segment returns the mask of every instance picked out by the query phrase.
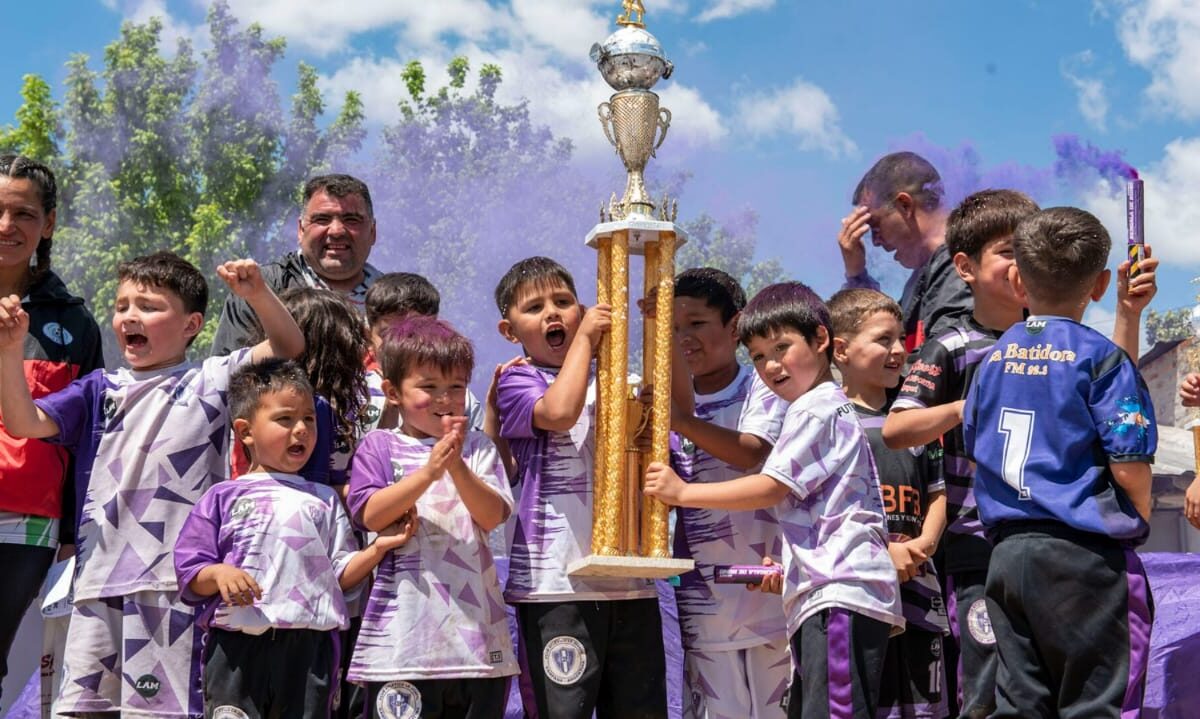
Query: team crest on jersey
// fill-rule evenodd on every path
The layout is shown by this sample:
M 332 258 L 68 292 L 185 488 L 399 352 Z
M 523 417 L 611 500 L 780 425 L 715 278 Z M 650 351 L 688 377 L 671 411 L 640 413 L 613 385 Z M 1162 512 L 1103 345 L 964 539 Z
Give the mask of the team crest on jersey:
M 548 678 L 557 684 L 565 686 L 575 684 L 582 676 L 586 668 L 587 662 L 586 652 L 582 644 L 572 636 L 559 636 L 549 641 L 543 650 L 543 660 L 544 670 Z
M 1047 325 L 1046 320 L 1034 319 L 1026 320 L 1026 330 L 1029 335 L 1038 335 L 1046 329 Z
M 987 611 L 985 600 L 979 598 L 970 606 L 967 616 L 968 629 L 972 637 L 979 643 L 985 645 L 995 645 L 995 637 L 991 621 Z
M 325 506 L 321 504 L 313 502 L 305 504 L 303 510 L 310 521 L 317 525 L 321 525 L 324 512 Z
M 158 694 L 161 688 L 161 681 L 155 676 L 151 674 L 146 674 L 139 677 L 135 680 L 134 689 L 138 694 L 147 699 L 152 698 Z
M 412 683 L 405 681 L 392 681 L 384 685 L 380 690 L 376 700 L 376 711 L 381 719 L 416 719 L 421 716 L 422 705 L 420 692 Z
M 391 462 L 393 470 L 393 483 L 398 481 L 405 476 L 406 472 L 402 461 L 392 457 Z
M 240 708 L 229 705 L 223 705 L 215 708 L 212 714 L 212 719 L 249 719 L 248 714 Z
M 49 322 L 42 326 L 42 334 L 50 341 L 61 346 L 67 346 L 74 340 L 73 335 L 65 328 L 56 322 Z
M 102 402 L 102 413 L 106 422 L 112 420 L 116 414 L 117 410 L 117 401 L 107 391 Z
M 364 428 L 374 426 L 379 420 L 382 414 L 382 410 L 377 406 L 372 404 L 367 404 L 362 410 L 362 418 L 359 424 Z
M 255 505 L 254 499 L 246 498 L 240 498 L 234 505 L 231 511 L 230 516 L 234 519 L 242 519 L 249 515 L 253 512 Z

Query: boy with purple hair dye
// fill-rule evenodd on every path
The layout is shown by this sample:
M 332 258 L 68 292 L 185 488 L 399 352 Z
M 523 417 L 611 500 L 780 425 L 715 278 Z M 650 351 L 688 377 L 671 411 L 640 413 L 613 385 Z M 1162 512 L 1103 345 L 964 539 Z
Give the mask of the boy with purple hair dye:
M 379 347 L 384 393 L 401 417 L 400 427 L 370 431 L 360 442 L 353 460 L 347 503 L 353 520 L 362 530 L 379 531 L 415 512 L 419 526 L 413 539 L 383 560 L 372 584 L 347 679 L 366 684 L 369 717 L 380 719 L 402 716 L 460 716 L 469 718 L 498 716 L 505 706 L 509 677 L 518 673 L 496 569 L 488 543 L 488 533 L 505 520 L 514 506 L 505 468 L 493 443 L 483 433 L 467 429 L 466 390 L 475 361 L 471 342 L 437 318 L 415 316 L 385 329 Z
M 775 507 L 783 540 L 783 596 L 795 672 L 787 706 L 789 717 L 875 719 L 888 637 L 904 628 L 896 571 L 888 552 L 888 536 L 879 484 L 869 445 L 849 400 L 831 376 L 832 330 L 828 311 L 811 289 L 795 281 L 766 287 L 746 306 L 738 323 L 740 339 L 747 347 L 758 374 L 771 390 L 790 404 L 778 439 L 760 473 L 714 484 L 686 484 L 669 467 L 655 462 L 648 467 L 645 492 L 675 506 L 744 510 Z

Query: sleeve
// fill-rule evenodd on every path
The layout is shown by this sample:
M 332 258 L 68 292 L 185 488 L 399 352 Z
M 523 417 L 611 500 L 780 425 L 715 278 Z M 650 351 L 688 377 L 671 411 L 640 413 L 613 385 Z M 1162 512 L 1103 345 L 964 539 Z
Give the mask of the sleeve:
M 917 358 L 911 366 L 892 405 L 892 409 L 918 409 L 942 405 L 956 398 L 951 397 L 953 379 L 956 374 L 953 355 L 939 339 L 933 339 L 923 344 Z
M 921 300 L 918 315 L 927 337 L 936 337 L 948 329 L 954 320 L 972 312 L 974 307 L 974 299 L 969 288 L 955 270 L 952 258 L 947 251 L 945 256 L 935 267 L 931 267 L 927 275 L 927 284 Z
M 362 522 L 362 514 L 368 500 L 375 492 L 392 484 L 394 471 L 386 439 L 387 431 L 377 430 L 367 434 L 359 445 L 354 455 L 350 473 L 349 488 L 346 504 L 353 524 L 361 529 L 366 530 Z
M 481 480 L 499 494 L 511 514 L 514 502 L 504 464 L 493 442 L 483 432 L 473 432 L 474 444 L 471 455 L 468 459 L 468 466 Z
M 841 289 L 869 289 L 878 291 L 881 288 L 879 282 L 872 277 L 868 270 L 864 268 L 864 270 L 858 274 L 851 277 L 846 277 Z
M 332 471 L 333 457 L 336 442 L 333 424 L 333 415 L 332 408 L 324 397 L 316 395 L 314 399 L 317 429 L 317 438 L 312 455 L 300 470 L 298 475 L 315 484 L 324 485 L 333 485 Z M 341 485 L 346 482 L 343 469 Z
M 209 356 L 216 357 L 226 355 L 237 349 L 248 346 L 252 338 L 261 332 L 256 315 L 245 300 L 231 294 L 226 298 L 214 335 Z
M 976 373 L 971 387 L 968 391 L 963 411 L 962 434 L 966 455 L 971 461 L 975 461 L 974 447 L 977 435 L 978 419 L 978 399 L 981 376 L 985 373 L 982 366 Z
M 769 388 L 754 371 L 749 393 L 743 405 L 737 428 L 739 432 L 754 435 L 773 445 L 779 438 L 788 404 Z
M 222 556 L 219 544 L 219 534 L 221 522 L 220 492 L 208 491 L 190 511 L 179 533 L 173 552 L 176 575 L 182 600 L 192 606 L 204 603 L 210 597 L 202 597 L 189 590 L 189 584 L 204 567 L 222 562 Z
M 77 377 L 83 377 L 97 370 L 104 371 L 105 365 L 102 335 L 94 318 L 86 309 L 80 308 L 81 317 L 79 321 L 83 329 L 81 351 L 76 359 L 79 369 Z M 59 524 L 59 544 L 73 544 L 76 540 L 76 516 L 79 505 L 76 495 L 77 483 L 76 477 L 77 470 L 75 452 L 69 454 L 67 471 L 64 476 L 68 478 L 62 490 L 61 513 L 61 520 Z
M 361 549 L 354 533 L 352 525 L 339 497 L 333 492 L 329 492 L 325 498 L 331 507 L 333 520 L 330 535 L 330 542 L 329 555 L 335 576 L 339 581 L 348 564 L 356 553 Z M 365 584 L 365 581 L 350 590 L 344 592 L 346 602 L 352 602 L 358 596 Z
M 762 472 L 785 485 L 802 500 L 818 489 L 830 476 L 829 464 L 835 461 L 834 452 L 836 448 L 836 422 L 831 419 L 824 419 L 810 412 L 797 412 L 788 415 L 778 442 L 765 462 Z
M 92 429 L 94 410 L 97 398 L 104 392 L 104 371 L 98 369 L 80 379 L 74 381 L 61 390 L 33 401 L 59 428 L 58 434 L 52 437 L 47 437 L 44 441 L 64 446 L 76 453 Z
M 540 432 L 533 425 L 534 408 L 538 400 L 544 396 L 549 385 L 536 369 L 521 364 L 510 368 L 500 377 L 497 388 L 500 423 L 500 436 L 505 439 L 532 439 Z
M 1110 462 L 1140 462 L 1153 463 L 1157 445 L 1157 432 L 1153 406 L 1145 383 L 1127 355 L 1120 348 L 1115 350 L 1096 366 L 1088 400 L 1090 412 L 1103 449 Z
M 483 431 L 485 412 L 484 406 L 472 391 L 468 389 L 466 399 L 466 410 L 468 418 L 468 429 L 476 431 Z

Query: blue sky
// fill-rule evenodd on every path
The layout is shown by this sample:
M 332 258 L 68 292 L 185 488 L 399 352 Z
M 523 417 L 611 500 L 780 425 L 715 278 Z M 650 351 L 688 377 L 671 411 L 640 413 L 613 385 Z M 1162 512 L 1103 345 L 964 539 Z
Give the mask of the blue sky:
M 681 217 L 706 211 L 721 219 L 749 206 L 760 214 L 759 253 L 780 258 L 788 272 L 826 294 L 837 287 L 841 273 L 834 238 L 854 183 L 877 156 L 897 147 L 940 147 L 957 156 L 972 148 L 983 171 L 1015 162 L 1025 174 L 1049 170 L 1055 160 L 1051 136 L 1071 132 L 1103 148 L 1120 150 L 1147 177 L 1147 235 L 1166 264 L 1154 308 L 1165 309 L 1194 304 L 1196 288 L 1188 281 L 1199 274 L 1200 178 L 1200 6 L 1192 0 L 1142 0 L 975 3 L 946 0 L 899 5 L 860 1 L 820 3 L 779 0 L 645 0 L 648 24 L 677 66 L 675 77 L 658 88 L 676 120 L 658 159 L 664 166 L 694 173 L 681 200 Z M 579 160 L 614 162 L 596 123 L 594 108 L 609 92 L 587 60 L 589 45 L 610 32 L 621 2 L 578 0 L 358 0 L 352 3 L 297 3 L 290 0 L 232 0 L 233 13 L 289 40 L 278 78 L 285 98 L 294 90 L 294 67 L 301 59 L 316 66 L 331 105 L 346 88 L 363 91 L 369 118 L 377 126 L 393 117 L 403 89 L 398 69 L 415 57 L 438 69 L 455 53 L 502 64 L 508 100 L 529 97 L 534 115 L 575 141 Z M 39 73 L 61 94 L 65 60 L 78 51 L 98 59 L 124 19 L 166 18 L 166 37 L 191 36 L 202 44 L 205 3 L 191 0 L 48 0 L 8 5 L 9 59 L 0 70 L 0 123 L 11 121 L 23 74 Z M 1035 198 L 1044 204 L 1081 203 L 1104 218 L 1118 243 L 1123 239 L 1123 198 L 1096 181 Z M 1088 316 L 1106 330 L 1112 295 Z

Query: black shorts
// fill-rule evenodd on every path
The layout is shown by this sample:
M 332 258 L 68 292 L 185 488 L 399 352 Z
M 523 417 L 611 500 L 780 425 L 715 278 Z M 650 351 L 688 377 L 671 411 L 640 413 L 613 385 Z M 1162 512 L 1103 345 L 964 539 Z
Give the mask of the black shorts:
M 589 719 L 594 711 L 598 719 L 665 719 L 667 715 L 664 647 L 660 613 L 657 598 L 631 600 L 517 604 L 517 612 L 522 638 L 521 652 L 523 695 L 533 699 L 534 705 L 525 707 L 527 715 L 536 719 Z
M 942 633 L 921 628 L 909 623 L 905 632 L 889 639 L 880 689 L 878 716 L 890 719 L 942 719 L 948 715 L 945 693 L 945 671 Z
M 497 678 L 471 678 L 428 680 L 406 680 L 366 684 L 365 695 L 370 719 L 418 719 L 422 717 L 437 717 L 441 719 L 504 719 L 508 695 L 509 677 Z
M 271 629 L 261 636 L 210 628 L 207 639 L 203 677 L 204 716 L 209 719 L 263 719 L 267 717 L 295 717 L 299 719 L 324 719 L 330 715 L 337 678 L 338 652 L 337 633 L 298 629 Z
M 958 665 L 950 670 L 956 672 L 960 715 L 964 719 L 983 719 L 992 715 L 995 705 L 995 680 L 999 661 L 996 649 L 996 641 L 989 609 L 985 597 L 985 585 L 988 574 L 984 571 L 950 573 L 946 580 L 948 613 L 958 649 Z
M 891 625 L 842 608 L 831 608 L 816 613 L 805 620 L 791 638 L 792 661 L 799 664 L 799 671 L 794 677 L 787 704 L 788 719 L 875 719 Z
M 1152 605 L 1145 573 L 1137 553 L 1117 541 L 1060 526 L 1033 529 L 999 539 L 995 547 L 987 581 L 987 599 L 1000 659 L 994 717 L 1013 718 L 1061 717 L 1065 719 L 1103 719 L 1137 715 L 1141 705 L 1148 660 Z

